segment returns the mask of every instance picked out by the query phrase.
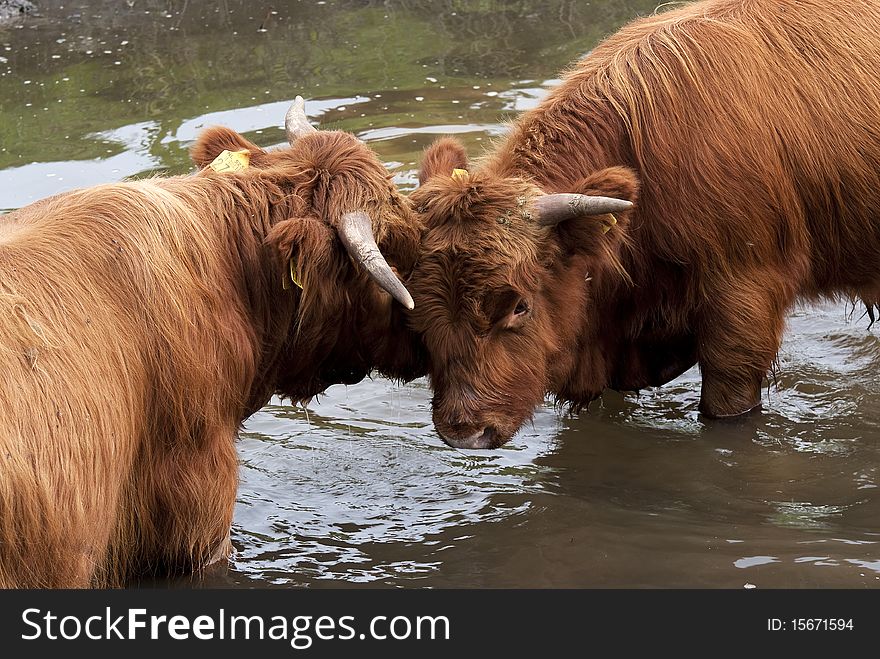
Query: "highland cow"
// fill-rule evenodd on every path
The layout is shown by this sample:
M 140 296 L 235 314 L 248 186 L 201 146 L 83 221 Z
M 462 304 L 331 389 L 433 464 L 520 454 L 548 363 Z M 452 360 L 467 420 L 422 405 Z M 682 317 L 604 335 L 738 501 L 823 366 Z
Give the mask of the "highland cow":
M 880 14 L 880 3 L 866 0 L 708 0 L 635 21 L 607 39 L 564 75 L 562 83 L 535 109 L 524 114 L 478 168 L 467 174 L 465 152 L 447 137 L 426 152 L 419 187 L 410 197 L 427 225 L 420 260 L 408 284 L 417 305 L 411 325 L 423 335 L 434 390 L 434 421 L 445 441 L 459 447 L 496 447 L 511 437 L 548 393 L 577 411 L 609 388 L 626 391 L 664 384 L 698 363 L 703 378 L 699 410 L 707 417 L 735 417 L 760 407 L 762 382 L 777 355 L 787 312 L 796 301 L 839 297 L 863 300 L 870 311 L 880 297 Z
M 206 129 L 191 150 L 195 162 L 206 167 L 224 150 L 246 152 L 251 165 L 239 172 L 219 173 L 208 167 L 193 175 L 109 184 L 61 194 L 0 217 L 0 517 L 0 587 L 60 587 L 119 586 L 141 576 L 197 570 L 227 555 L 238 470 L 234 441 L 241 422 L 276 394 L 304 401 L 334 382 L 355 382 L 375 367 L 397 376 L 399 351 L 394 341 L 395 316 L 413 302 L 382 253 L 404 277 L 409 274 L 418 253 L 419 231 L 416 220 L 375 155 L 350 134 L 312 129 L 298 99 L 286 118 L 290 146 L 266 152 L 227 128 Z

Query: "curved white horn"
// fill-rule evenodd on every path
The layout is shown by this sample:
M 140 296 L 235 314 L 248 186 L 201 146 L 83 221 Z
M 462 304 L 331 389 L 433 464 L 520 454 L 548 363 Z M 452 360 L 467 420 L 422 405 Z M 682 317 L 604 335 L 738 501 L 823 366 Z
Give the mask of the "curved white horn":
M 298 95 L 289 109 L 285 117 L 285 128 L 288 141 L 291 145 L 300 137 L 306 134 L 317 131 L 317 129 L 309 123 L 304 111 L 304 100 L 302 96 Z
M 370 218 L 365 212 L 357 211 L 344 214 L 341 218 L 339 230 L 340 239 L 350 256 L 364 267 L 372 279 L 384 290 L 405 307 L 411 311 L 414 307 L 414 303 L 410 294 L 394 273 L 381 253 L 372 234 L 372 226 Z

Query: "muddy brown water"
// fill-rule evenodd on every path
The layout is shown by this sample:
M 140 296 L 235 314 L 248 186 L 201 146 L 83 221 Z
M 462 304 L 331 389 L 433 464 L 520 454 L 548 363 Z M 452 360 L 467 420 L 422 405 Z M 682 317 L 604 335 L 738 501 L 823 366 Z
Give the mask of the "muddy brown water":
M 350 387 L 335 386 L 304 408 L 275 400 L 246 422 L 240 437 L 241 479 L 233 531 L 236 554 L 229 569 L 158 585 L 264 587 L 268 586 L 851 588 L 880 587 L 880 427 L 880 340 L 860 311 L 833 301 L 792 311 L 776 384 L 765 389 L 765 412 L 738 422 L 705 424 L 698 415 L 699 373 L 694 369 L 665 387 L 635 395 L 607 394 L 578 417 L 568 417 L 545 404 L 531 423 L 502 450 L 464 452 L 445 447 L 431 427 L 429 385 L 424 379 L 401 387 L 379 377 Z M 437 135 L 455 133 L 477 155 L 518 111 L 533 106 L 554 83 L 557 72 L 631 17 L 652 12 L 656 1 L 482 1 L 290 2 L 43 1 L 35 13 L 0 24 L 0 209 L 13 209 L 61 190 L 131 177 L 191 171 L 185 151 L 203 125 L 226 124 L 265 146 L 283 141 L 282 115 L 296 93 L 306 96 L 309 116 L 324 127 L 351 131 L 372 145 L 404 189 L 415 187 L 418 153 Z

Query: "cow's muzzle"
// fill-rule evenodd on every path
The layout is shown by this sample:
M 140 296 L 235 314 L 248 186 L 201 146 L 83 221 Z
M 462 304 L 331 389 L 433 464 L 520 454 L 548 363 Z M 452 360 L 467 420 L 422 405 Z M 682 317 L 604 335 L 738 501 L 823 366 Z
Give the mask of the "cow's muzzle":
M 439 432 L 445 443 L 455 448 L 464 449 L 489 449 L 496 448 L 502 445 L 504 441 L 494 427 L 489 426 L 469 435 L 463 434 L 461 435 L 449 432 Z

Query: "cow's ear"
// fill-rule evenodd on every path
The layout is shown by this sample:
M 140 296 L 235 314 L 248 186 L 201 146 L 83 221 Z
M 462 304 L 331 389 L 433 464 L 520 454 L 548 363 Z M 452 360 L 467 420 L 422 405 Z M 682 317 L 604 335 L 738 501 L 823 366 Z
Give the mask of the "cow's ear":
M 250 160 L 252 165 L 259 166 L 259 161 L 266 155 L 265 151 L 248 140 L 238 133 L 226 127 L 212 127 L 202 131 L 190 149 L 190 157 L 199 168 L 203 168 L 210 164 L 223 150 L 236 151 L 247 149 L 250 153 Z
M 334 270 L 340 267 L 341 259 L 334 259 L 335 241 L 334 230 L 323 221 L 310 217 L 298 217 L 281 221 L 274 225 L 264 240 L 279 263 L 278 276 L 279 286 L 285 288 L 298 287 L 304 290 L 308 288 L 318 288 L 325 290 L 332 288 L 339 278 Z M 314 286 L 314 282 L 321 282 L 321 286 Z
M 444 137 L 435 141 L 425 150 L 419 174 L 419 183 L 423 184 L 433 177 L 439 175 L 450 176 L 454 169 L 467 169 L 468 163 L 467 153 L 462 144 L 456 139 L 449 137 Z
M 589 256 L 594 256 L 614 254 L 619 246 L 620 241 L 625 239 L 632 210 L 595 216 L 576 216 L 558 224 L 556 228 L 563 251 L 571 255 L 579 254 Z M 631 169 L 624 167 L 611 167 L 594 173 L 580 180 L 570 191 L 581 194 L 611 197 L 637 203 L 639 183 L 636 175 Z
M 419 216 L 411 212 L 403 214 L 391 213 L 384 215 L 384 229 L 381 236 L 377 237 L 378 245 L 383 256 L 401 278 L 406 279 L 411 273 L 416 264 L 421 251 L 421 244 L 424 227 Z
M 636 173 L 632 169 L 625 167 L 610 167 L 598 171 L 582 179 L 576 186 L 575 192 L 588 195 L 597 195 L 627 200 L 636 204 L 638 198 L 639 184 Z

